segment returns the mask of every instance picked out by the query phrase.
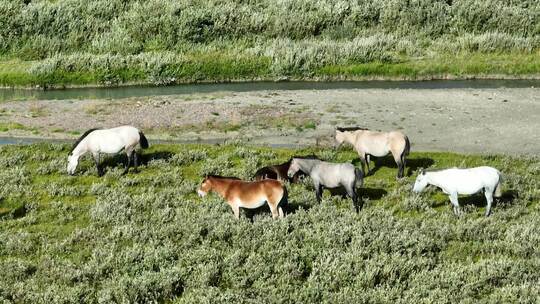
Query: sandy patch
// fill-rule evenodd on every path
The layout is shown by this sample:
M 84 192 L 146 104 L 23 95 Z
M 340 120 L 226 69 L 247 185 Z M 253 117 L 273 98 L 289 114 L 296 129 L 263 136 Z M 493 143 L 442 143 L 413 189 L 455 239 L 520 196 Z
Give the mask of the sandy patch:
M 29 135 L 56 138 L 74 138 L 80 132 L 93 127 L 107 127 L 125 124 L 131 124 L 140 127 L 156 139 L 183 140 L 239 138 L 260 144 L 306 145 L 320 143 L 330 144 L 335 126 L 351 126 L 355 125 L 381 130 L 400 129 L 410 137 L 414 149 L 485 153 L 537 154 L 540 150 L 540 89 L 533 88 L 503 89 L 352 89 L 244 92 L 207 95 L 186 95 L 143 97 L 112 100 L 19 101 L 0 104 L 0 124 L 6 125 L 16 123 L 25 127 L 14 129 L 5 128 L 1 135 Z

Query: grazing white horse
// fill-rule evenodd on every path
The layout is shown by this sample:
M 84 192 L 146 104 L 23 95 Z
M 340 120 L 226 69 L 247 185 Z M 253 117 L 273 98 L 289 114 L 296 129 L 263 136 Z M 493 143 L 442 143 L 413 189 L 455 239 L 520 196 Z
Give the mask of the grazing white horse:
M 501 174 L 496 168 L 485 166 L 466 169 L 462 169 L 454 168 L 436 171 L 426 171 L 421 169 L 416 179 L 413 189 L 414 192 L 418 193 L 424 190 L 428 184 L 441 188 L 444 193 L 448 194 L 451 202 L 453 206 L 453 210 L 456 215 L 460 214 L 458 199 L 458 194 L 469 195 L 474 194 L 483 190 L 487 201 L 487 206 L 485 216 L 489 216 L 491 212 L 491 206 L 493 201 L 493 197 L 501 197 L 501 185 L 502 179 Z
M 95 162 L 100 177 L 104 174 L 99 164 L 100 153 L 111 154 L 119 153 L 122 149 L 126 154 L 128 159 L 125 168 L 124 175 L 128 172 L 131 161 L 133 158 L 136 171 L 138 164 L 138 156 L 136 149 L 139 144 L 144 149 L 149 147 L 148 142 L 143 133 L 133 126 L 121 126 L 116 128 L 106 129 L 92 129 L 85 132 L 75 143 L 68 157 L 68 163 L 67 170 L 68 174 L 73 175 L 76 169 L 80 157 L 87 153 L 91 153 Z

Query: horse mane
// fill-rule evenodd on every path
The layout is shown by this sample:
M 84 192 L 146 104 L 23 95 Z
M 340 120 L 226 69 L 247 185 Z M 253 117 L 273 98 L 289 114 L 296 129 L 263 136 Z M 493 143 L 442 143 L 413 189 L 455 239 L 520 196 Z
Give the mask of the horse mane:
M 91 129 L 90 129 L 85 132 L 76 140 L 69 153 L 72 153 L 76 147 L 80 144 L 80 142 L 92 132 L 96 130 L 98 130 L 101 128 L 93 128 Z
M 370 130 L 368 128 L 358 127 L 337 127 L 336 130 L 341 132 L 350 131 L 366 130 Z

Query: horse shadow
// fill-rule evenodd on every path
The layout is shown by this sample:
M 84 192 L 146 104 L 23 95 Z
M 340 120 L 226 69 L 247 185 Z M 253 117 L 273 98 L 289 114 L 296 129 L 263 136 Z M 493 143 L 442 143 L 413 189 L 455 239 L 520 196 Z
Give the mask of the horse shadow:
M 381 188 L 360 188 L 357 193 L 358 193 L 359 200 L 361 199 L 365 201 L 366 199 L 371 201 L 380 199 L 388 193 L 387 191 Z M 293 203 L 289 202 L 284 209 L 285 214 L 288 215 L 293 214 L 297 212 L 301 209 L 307 211 L 319 204 L 314 197 L 312 203 Z M 266 204 L 256 209 L 245 209 L 245 213 L 248 218 L 252 221 L 255 216 L 259 215 L 266 216 L 271 213 L 269 208 Z M 352 200 L 347 194 L 346 190 L 343 188 L 333 188 L 329 189 L 327 188 L 323 191 L 331 196 L 338 196 L 344 199 L 350 200 L 350 203 L 353 204 Z M 326 202 L 322 201 L 321 204 Z
M 430 167 L 435 163 L 433 159 L 429 158 L 412 158 L 406 160 L 406 167 L 407 171 L 406 176 L 410 176 L 416 171 L 421 168 L 422 168 L 426 169 Z
M 142 153 L 141 157 L 140 158 L 140 164 L 145 166 L 150 162 L 156 160 L 162 160 L 169 161 L 175 154 L 171 152 L 167 151 L 155 151 L 157 152 Z
M 371 156 L 370 171 L 365 175 L 368 176 L 375 174 L 379 169 L 383 167 L 394 168 L 397 170 L 398 167 L 392 155 L 388 155 L 383 157 L 375 157 Z M 434 164 L 434 160 L 430 158 L 420 157 L 422 158 L 406 158 L 406 171 L 405 175 L 410 176 L 416 171 L 420 168 L 429 168 Z M 353 159 L 353 164 L 356 166 L 361 167 L 361 163 L 360 158 Z
M 361 188 L 358 194 L 363 198 L 367 197 L 370 201 L 375 200 L 379 200 L 383 197 L 388 193 L 387 191 L 381 188 Z
M 150 152 L 146 153 L 142 152 L 138 152 L 139 158 L 139 166 L 145 166 L 152 161 L 157 160 L 164 160 L 168 161 L 172 157 L 174 156 L 174 153 L 166 151 L 158 151 L 154 152 Z M 107 169 L 114 168 L 120 166 L 124 167 L 128 160 L 126 153 L 120 153 L 114 155 L 103 157 L 100 163 L 100 167 L 105 171 Z M 133 168 L 134 165 L 132 161 L 130 168 Z
M 18 219 L 26 216 L 27 212 L 26 205 L 24 204 L 21 205 L 16 207 L 12 209 L 6 210 L 8 211 L 0 211 L 0 219 L 5 218 L 7 218 Z
M 459 198 L 459 204 L 462 206 L 474 206 L 477 208 L 482 208 L 487 206 L 487 201 L 483 191 L 472 195 L 464 196 Z M 494 197 L 493 199 L 492 208 L 500 204 L 503 205 L 509 205 L 513 203 L 518 196 L 518 192 L 514 190 L 507 190 L 502 193 L 501 197 Z

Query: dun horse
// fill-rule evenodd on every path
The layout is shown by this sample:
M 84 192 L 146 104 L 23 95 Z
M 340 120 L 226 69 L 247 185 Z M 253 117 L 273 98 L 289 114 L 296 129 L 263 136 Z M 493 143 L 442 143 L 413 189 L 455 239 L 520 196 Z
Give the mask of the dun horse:
M 116 154 L 123 150 L 127 156 L 127 161 L 123 174 L 127 174 L 132 158 L 137 172 L 138 162 L 138 156 L 136 149 L 139 144 L 142 149 L 148 148 L 148 142 L 143 133 L 136 128 L 131 126 L 121 126 L 116 128 L 106 129 L 91 129 L 85 132 L 75 143 L 68 157 L 68 163 L 67 170 L 68 174 L 73 175 L 76 169 L 80 157 L 87 153 L 91 153 L 95 162 L 99 176 L 104 175 L 99 163 L 100 153 L 111 154 Z
M 310 176 L 313 182 L 316 192 L 317 201 L 320 202 L 322 197 L 323 188 L 331 189 L 341 187 L 345 188 L 349 197 L 353 200 L 354 206 L 357 212 L 361 210 L 363 203 L 360 198 L 360 204 L 358 204 L 358 197 L 356 187 L 361 187 L 363 183 L 363 172 L 359 169 L 348 163 L 334 163 L 326 162 L 316 159 L 293 158 L 288 171 L 288 176 L 291 177 L 300 170 L 304 172 Z
M 422 169 L 418 175 L 414 184 L 413 191 L 417 193 L 423 191 L 428 184 L 431 184 L 441 188 L 444 193 L 449 195 L 450 201 L 453 206 L 453 210 L 456 215 L 460 215 L 460 209 L 458 201 L 458 195 L 461 194 L 467 195 L 474 194 L 483 190 L 487 201 L 487 206 L 485 216 L 489 216 L 491 212 L 491 206 L 493 201 L 493 197 L 501 197 L 501 183 L 502 181 L 501 174 L 497 169 L 490 167 L 484 166 L 467 169 L 459 169 L 455 168 L 436 171 L 426 171 Z
M 300 170 L 293 175 L 290 179 L 288 176 L 288 170 L 290 166 L 292 159 L 282 164 L 276 165 L 271 165 L 260 169 L 255 172 L 254 179 L 257 180 L 270 179 L 274 179 L 282 181 L 288 181 L 292 183 L 297 183 L 300 179 L 306 175 L 305 173 Z M 313 155 L 309 156 L 302 157 L 307 158 L 317 159 L 317 157 Z
M 269 179 L 258 181 L 244 181 L 234 178 L 230 178 L 218 176 L 208 176 L 203 181 L 201 185 L 197 191 L 199 196 L 203 197 L 213 190 L 226 200 L 232 209 L 236 218 L 239 219 L 240 212 L 240 208 L 257 209 L 266 203 L 269 205 L 273 218 L 284 217 L 284 213 L 283 208 L 286 208 L 288 201 L 287 190 L 280 181 Z
M 370 160 L 370 156 L 379 157 L 383 157 L 391 153 L 398 167 L 398 171 L 397 178 L 403 178 L 406 161 L 406 156 L 408 156 L 410 151 L 410 143 L 408 137 L 399 131 L 383 132 L 371 131 L 366 129 L 356 128 L 337 128 L 335 136 L 338 145 L 341 145 L 344 141 L 352 144 L 357 152 L 362 163 L 362 168 L 367 167 L 367 174 L 371 173 L 369 166 Z

